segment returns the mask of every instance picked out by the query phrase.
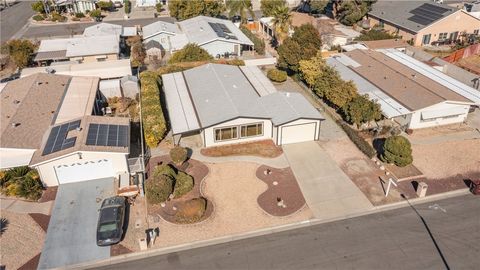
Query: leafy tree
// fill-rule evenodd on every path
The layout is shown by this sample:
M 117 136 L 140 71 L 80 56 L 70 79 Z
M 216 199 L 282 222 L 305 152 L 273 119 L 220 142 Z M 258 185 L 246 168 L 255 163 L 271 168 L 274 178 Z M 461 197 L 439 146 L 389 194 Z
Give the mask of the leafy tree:
M 386 139 L 383 148 L 383 153 L 380 158 L 385 162 L 392 163 L 400 167 L 404 167 L 412 163 L 413 161 L 411 145 L 407 138 L 400 136 L 391 136 Z
M 317 14 L 322 13 L 324 13 L 324 11 L 329 1 L 327 0 L 310 0 L 309 3 L 311 9 L 311 13 Z
M 334 85 L 330 88 L 325 91 L 325 98 L 331 103 L 338 108 L 342 108 L 348 103 L 355 97 L 357 96 L 357 91 L 356 87 L 352 81 L 348 81 L 346 82 L 340 79 L 341 83 L 339 84 Z
M 131 2 L 129 0 L 125 0 L 124 3 L 124 10 L 126 14 L 129 14 L 131 11 Z
M 181 197 L 189 192 L 193 189 L 194 185 L 194 180 L 192 176 L 184 172 L 180 171 L 177 176 L 175 182 L 174 191 L 173 193 L 175 198 L 177 198 Z
M 31 57 L 37 47 L 30 41 L 25 39 L 15 39 L 9 41 L 4 44 L 1 48 L 2 53 L 8 54 L 18 68 L 24 68 L 30 63 Z
M 273 19 L 272 21 L 275 32 L 275 34 L 277 38 L 280 42 L 282 41 L 288 36 L 290 28 L 292 18 L 288 7 L 286 6 L 276 6 L 273 10 L 273 11 L 272 15 Z
M 299 27 L 296 27 L 293 35 L 285 40 L 282 45 L 279 46 L 278 50 L 278 64 L 280 67 L 288 69 L 294 72 L 298 72 L 299 61 L 311 59 L 312 57 L 316 56 L 321 46 L 321 40 L 318 32 L 311 24 L 306 24 Z
M 170 0 L 168 5 L 170 16 L 174 17 L 178 20 L 183 20 L 202 15 L 214 17 L 218 17 L 225 9 L 225 6 L 221 0 Z
M 242 26 L 241 24 L 240 29 L 254 44 L 254 49 L 258 54 L 263 55 L 265 54 L 265 42 L 254 34 L 246 27 L 243 24 Z
M 160 3 L 158 3 L 155 5 L 156 9 L 157 12 L 161 12 L 162 8 L 162 3 L 158 2 Z
M 371 5 L 377 0 L 366 0 L 368 1 L 360 0 L 342 0 L 337 12 L 337 17 L 339 21 L 343 24 L 351 26 L 352 25 L 359 21 L 371 10 Z
M 347 104 L 343 110 L 347 121 L 353 124 L 357 124 L 357 127 L 364 123 L 367 123 L 374 120 L 379 120 L 381 117 L 381 112 L 380 105 L 376 102 L 370 100 L 367 95 L 358 95 L 352 99 L 352 101 Z
M 286 6 L 286 1 L 284 0 L 261 0 L 260 3 L 260 8 L 264 17 L 270 17 L 274 15 L 274 10 L 278 7 L 282 7 Z
M 322 74 L 322 67 L 325 66 L 325 61 L 323 60 L 320 52 L 317 52 L 317 55 L 308 60 L 300 60 L 299 63 L 299 68 L 300 74 L 303 79 L 307 84 L 309 87 L 313 88 L 316 84 L 316 83 Z
M 252 17 L 254 17 L 253 9 L 251 0 L 227 0 L 226 3 L 226 8 L 229 12 L 229 16 L 232 17 L 238 14 L 241 18 L 242 23 L 245 23 L 247 20 L 247 12 Z
M 169 61 L 170 64 L 175 63 L 184 62 L 205 61 L 212 60 L 213 58 L 206 50 L 197 45 L 193 43 L 189 43 L 182 49 L 178 51 L 173 54 Z
M 362 34 L 354 40 L 361 41 L 366 41 L 379 40 L 392 39 L 399 38 L 399 36 L 395 35 L 393 35 L 383 30 L 379 30 L 371 29 L 373 30 L 366 31 L 362 31 Z
M 90 13 L 90 17 L 94 18 L 98 18 L 101 17 L 101 10 L 99 9 L 94 9 L 96 10 L 92 10 Z
M 113 3 L 111 2 L 100 1 L 96 3 L 98 7 L 102 10 L 108 10 L 112 9 L 113 5 Z
M 166 175 L 161 175 L 152 177 L 146 181 L 145 189 L 147 197 L 147 201 L 152 204 L 158 204 L 166 201 L 170 195 L 173 191 L 174 179 Z
M 45 7 L 43 2 L 42 1 L 38 1 L 31 4 L 31 6 L 33 11 L 43 14 L 45 14 Z
M 170 150 L 169 155 L 171 159 L 175 164 L 180 165 L 181 165 L 187 160 L 188 156 L 188 152 L 186 148 L 180 146 L 176 146 Z

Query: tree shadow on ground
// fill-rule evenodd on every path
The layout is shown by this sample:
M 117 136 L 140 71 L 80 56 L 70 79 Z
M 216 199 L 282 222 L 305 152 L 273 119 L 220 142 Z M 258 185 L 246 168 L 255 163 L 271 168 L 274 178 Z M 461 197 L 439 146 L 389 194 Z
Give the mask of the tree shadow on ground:
M 0 220 L 0 235 L 4 235 L 3 234 L 6 230 L 9 224 L 9 222 L 7 218 L 2 217 Z
M 377 157 L 380 159 L 383 154 L 383 147 L 385 143 L 386 138 L 375 138 L 372 143 L 373 146 L 377 153 Z

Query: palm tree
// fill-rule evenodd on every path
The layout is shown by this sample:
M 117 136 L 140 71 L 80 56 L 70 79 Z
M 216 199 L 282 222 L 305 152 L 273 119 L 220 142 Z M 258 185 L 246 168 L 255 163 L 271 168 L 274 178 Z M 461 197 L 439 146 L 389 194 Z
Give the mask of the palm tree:
M 232 17 L 238 14 L 241 18 L 241 22 L 244 23 L 247 21 L 247 12 L 253 17 L 255 16 L 253 12 L 251 0 L 227 0 L 226 3 L 226 7 L 229 11 L 229 16 Z
M 273 11 L 273 17 L 272 21 L 275 32 L 277 37 L 279 41 L 283 41 L 288 35 L 290 28 L 292 18 L 288 7 L 286 6 L 277 6 Z

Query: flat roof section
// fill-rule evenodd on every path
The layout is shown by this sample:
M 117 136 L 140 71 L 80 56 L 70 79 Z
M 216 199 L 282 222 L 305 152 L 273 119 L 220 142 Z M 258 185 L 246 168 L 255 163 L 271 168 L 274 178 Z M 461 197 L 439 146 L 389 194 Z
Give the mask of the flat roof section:
M 193 104 L 189 95 L 188 89 L 182 74 L 181 72 L 167 74 L 162 76 L 167 107 L 172 128 L 173 135 L 201 129 L 199 123 Z
M 272 83 L 263 73 L 258 66 L 240 66 L 240 68 L 249 81 L 253 86 L 260 96 L 264 96 L 277 92 L 276 88 L 275 87 Z

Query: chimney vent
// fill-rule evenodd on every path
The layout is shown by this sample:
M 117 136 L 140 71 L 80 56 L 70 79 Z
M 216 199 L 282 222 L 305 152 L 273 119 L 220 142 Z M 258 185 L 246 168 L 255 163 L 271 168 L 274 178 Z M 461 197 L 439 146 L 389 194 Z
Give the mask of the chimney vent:
M 13 127 L 16 127 L 20 125 L 20 123 L 13 122 L 14 123 L 11 123 L 12 128 Z

